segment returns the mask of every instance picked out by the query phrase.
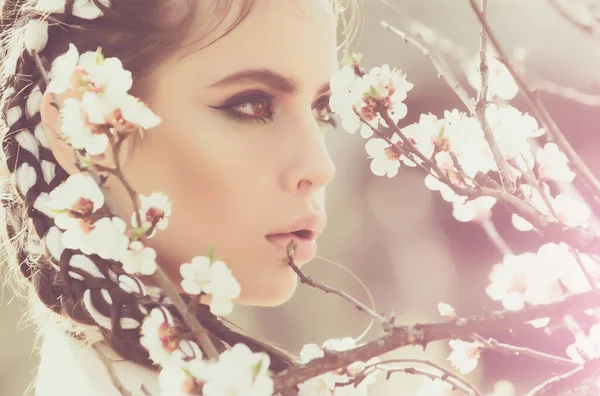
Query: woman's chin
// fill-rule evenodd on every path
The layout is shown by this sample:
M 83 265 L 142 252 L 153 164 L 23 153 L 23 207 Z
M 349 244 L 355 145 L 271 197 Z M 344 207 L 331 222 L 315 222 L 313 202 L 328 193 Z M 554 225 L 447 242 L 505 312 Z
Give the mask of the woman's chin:
M 276 276 L 270 277 L 270 281 L 259 284 L 255 283 L 246 287 L 246 292 L 244 292 L 244 286 L 242 283 L 242 292 L 240 297 L 236 303 L 238 304 L 265 307 L 273 307 L 281 305 L 287 302 L 295 293 L 298 283 L 297 275 L 289 268 L 283 268 L 282 273 Z

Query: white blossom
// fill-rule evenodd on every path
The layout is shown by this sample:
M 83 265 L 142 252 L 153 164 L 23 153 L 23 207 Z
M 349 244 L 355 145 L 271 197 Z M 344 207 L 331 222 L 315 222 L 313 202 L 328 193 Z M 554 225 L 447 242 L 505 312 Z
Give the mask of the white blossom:
M 528 139 L 542 136 L 545 132 L 544 128 L 540 128 L 536 120 L 528 114 L 524 114 L 512 106 L 500 107 L 494 104 L 490 104 L 486 109 L 486 118 L 496 140 L 504 157 L 508 160 L 512 160 L 523 156 L 527 157 L 531 152 L 531 146 Z
M 104 93 L 114 94 L 127 92 L 131 88 L 133 81 L 131 72 L 124 69 L 120 59 L 113 57 L 105 58 L 98 52 L 93 52 L 89 51 L 81 55 L 78 63 L 86 73 L 89 80 L 94 86 L 94 91 Z
M 575 178 L 575 173 L 570 170 L 568 164 L 568 160 L 565 154 L 559 150 L 558 146 L 554 143 L 550 142 L 545 144 L 543 148 L 537 150 L 536 158 L 539 168 L 539 175 L 541 179 L 551 179 L 558 181 L 570 182 Z
M 187 396 L 191 394 L 189 391 L 194 388 L 196 382 L 187 368 L 175 363 L 170 363 L 162 367 L 158 377 L 158 380 L 163 396 Z
M 455 367 L 462 375 L 467 374 L 475 369 L 477 365 L 481 350 L 481 344 L 474 342 L 466 342 L 459 339 L 449 340 L 449 344 L 452 350 L 448 358 L 453 367 Z
M 543 265 L 548 277 L 552 277 L 556 282 L 560 281 L 570 292 L 578 293 L 587 291 L 591 288 L 585 275 L 580 268 L 580 266 L 574 254 L 566 243 L 562 242 L 557 244 L 551 242 L 540 246 L 537 253 L 538 259 Z M 579 254 L 578 257 L 586 271 L 591 274 L 598 271 L 598 266 L 595 261 L 585 254 Z M 561 297 L 558 294 L 556 298 Z
M 182 289 L 187 293 L 193 295 L 197 295 L 203 292 L 204 287 L 210 282 L 210 271 L 211 261 L 209 257 L 203 256 L 197 256 L 192 259 L 190 263 L 185 263 L 180 266 L 180 272 L 183 279 L 181 282 Z
M 570 227 L 582 226 L 587 223 L 591 215 L 591 210 L 584 202 L 573 198 L 566 194 L 560 193 L 551 201 L 551 206 L 561 222 Z
M 123 255 L 127 250 L 129 243 L 129 239 L 126 234 L 127 226 L 125 222 L 119 217 L 104 217 L 94 223 L 93 228 L 90 234 L 94 248 L 94 253 L 105 259 L 120 261 Z
M 64 106 L 61 108 L 60 113 L 62 117 L 62 124 L 61 129 L 71 146 L 76 149 L 81 149 L 86 151 L 92 155 L 98 155 L 104 153 L 108 146 L 109 138 L 103 130 L 91 124 L 88 119 L 83 107 L 83 103 L 76 99 L 68 98 L 64 102 Z
M 157 255 L 155 250 L 150 247 L 146 247 L 139 241 L 133 241 L 129 246 L 129 248 L 123 255 L 121 259 L 125 272 L 132 274 L 152 275 L 156 271 L 157 267 L 156 259 Z
M 400 165 L 400 155 L 396 153 L 391 145 L 383 139 L 377 138 L 372 138 L 367 141 L 365 148 L 370 159 L 372 157 L 370 168 L 374 175 L 379 176 L 386 176 L 390 178 L 394 177 L 398 172 Z M 400 141 L 400 137 L 395 133 L 390 140 L 392 143 L 396 144 Z
M 380 124 L 387 126 L 382 117 L 377 114 L 376 105 L 380 103 L 388 112 L 391 119 L 395 123 L 406 116 L 407 110 L 406 105 L 402 102 L 406 97 L 408 92 L 413 86 L 400 71 L 390 69 L 389 65 L 384 65 L 380 67 L 375 67 L 367 74 L 361 77 L 356 76 L 353 69 L 348 65 L 333 75 L 330 82 L 332 93 L 329 104 L 332 110 L 341 117 L 342 125 L 349 133 L 355 133 L 359 128 L 362 138 L 369 138 L 374 134 L 371 128 L 377 128 Z M 361 117 L 369 124 L 362 124 Z
M 212 313 L 219 316 L 224 316 L 230 314 L 233 308 L 232 301 L 240 296 L 241 289 L 239 284 L 225 263 L 221 261 L 217 261 L 211 262 L 211 258 L 204 256 L 198 256 L 193 258 L 190 263 L 185 263 L 180 266 L 180 272 L 183 279 L 181 285 L 184 291 L 189 294 L 196 295 L 201 293 L 212 294 L 210 308 Z
M 76 47 L 70 43 L 68 51 L 64 54 L 58 57 L 52 62 L 50 75 L 51 79 L 47 87 L 48 92 L 58 94 L 64 93 L 66 91 L 71 87 L 73 78 L 77 65 L 79 57 L 79 53 Z M 64 1 L 62 1 L 63 5 L 64 8 Z
M 221 396 L 225 395 L 238 396 L 271 396 L 274 391 L 274 383 L 268 372 L 270 363 L 270 358 L 265 352 L 254 353 L 245 344 L 237 343 L 232 348 L 221 353 L 217 362 L 213 362 L 206 365 L 204 374 L 202 376 L 206 381 L 202 389 L 203 396 Z
M 345 66 L 333 75 L 330 80 L 331 95 L 329 104 L 332 111 L 336 113 L 340 116 L 342 126 L 347 132 L 354 133 L 357 129 L 361 128 L 361 122 L 358 116 L 353 111 L 354 102 L 360 100 L 358 91 L 354 89 L 357 79 L 353 68 L 349 66 Z M 362 126 L 365 131 L 365 135 L 369 135 L 370 131 L 367 125 Z
M 171 359 L 171 355 L 177 347 L 178 341 L 174 336 L 174 324 L 173 319 L 170 314 L 166 309 L 158 308 L 154 308 L 146 317 L 142 325 L 140 343 L 149 353 L 150 357 L 155 363 L 160 364 L 166 363 Z
M 138 125 L 145 129 L 148 129 L 156 126 L 161 123 L 161 118 L 152 112 L 152 110 L 139 100 L 131 95 L 124 95 L 119 103 L 119 106 L 123 119 L 132 124 Z
M 453 191 L 451 187 L 441 181 L 436 177 L 429 173 L 424 180 L 426 187 L 433 191 L 439 191 L 442 198 L 448 202 L 462 202 L 466 197 L 460 196 Z M 437 154 L 442 154 L 441 152 Z
M 509 381 L 505 380 L 499 380 L 494 383 L 492 392 L 485 396 L 515 396 L 516 394 L 515 386 Z
M 59 212 L 67 210 L 75 212 L 80 215 L 85 216 L 94 213 L 104 205 L 104 195 L 92 177 L 82 173 L 76 173 L 68 177 L 68 179 L 49 193 L 52 201 L 49 204 L 52 209 Z
M 528 252 L 518 255 L 506 255 L 501 263 L 494 265 L 489 276 L 491 283 L 486 289 L 486 293 L 494 300 L 501 301 L 504 307 L 509 310 L 520 310 L 527 304 L 540 304 L 549 303 L 560 297 L 561 293 L 557 283 L 558 279 L 557 272 L 543 255 Z
M 216 261 L 211 264 L 210 272 L 211 282 L 204 287 L 205 292 L 212 295 L 210 305 L 210 309 L 212 313 L 218 316 L 224 316 L 230 314 L 233 309 L 232 301 L 240 296 L 241 290 L 240 284 L 238 282 L 234 277 L 231 271 L 223 261 Z
M 496 198 L 486 196 L 482 196 L 462 203 L 460 202 L 453 202 L 453 215 L 455 219 L 462 222 L 477 221 L 481 221 L 491 217 L 491 210 L 497 201 Z
M 434 115 L 430 114 L 421 114 L 419 121 L 420 122 L 411 124 L 402 128 L 403 134 L 408 138 L 413 140 L 416 147 L 425 157 L 430 158 L 434 151 L 435 146 L 442 147 L 449 145 L 444 133 L 445 127 L 445 120 L 439 119 Z
M 298 396 L 332 396 L 336 394 L 336 382 L 340 383 L 345 382 L 343 377 L 337 375 L 332 372 L 328 372 L 310 379 L 297 385 L 299 390 Z
M 345 383 L 355 376 L 362 372 L 366 365 L 372 364 L 380 360 L 378 358 L 374 358 L 366 362 L 355 362 L 349 365 L 344 369 L 328 372 L 308 380 L 298 385 L 299 391 L 299 396 L 311 396 L 315 395 L 330 396 L 358 396 L 367 394 L 368 386 L 375 382 L 377 371 L 368 374 L 357 387 L 352 385 L 342 386 L 336 386 L 336 383 Z M 325 356 L 325 350 L 334 351 L 344 351 L 356 347 L 356 343 L 354 339 L 350 337 L 346 337 L 341 339 L 330 339 L 325 341 L 322 348 L 314 344 L 308 344 L 304 345 L 300 353 L 300 359 L 302 363 L 307 363 L 312 360 Z
M 511 100 L 517 95 L 519 88 L 505 65 L 501 62 L 488 50 L 486 58 L 486 62 L 488 67 L 488 85 L 487 100 L 489 101 L 496 97 L 505 100 Z M 466 66 L 466 72 L 468 81 L 471 86 L 478 90 L 481 88 L 481 79 L 480 66 L 481 62 L 479 52 L 469 62 Z
M 168 219 L 172 211 L 168 196 L 159 192 L 155 192 L 148 196 L 140 195 L 140 199 L 141 207 L 139 212 L 142 223 L 141 227 L 146 229 L 150 228 L 153 223 L 156 223 L 156 229 L 163 230 L 167 228 L 168 224 Z M 138 228 L 137 218 L 133 212 L 131 221 L 134 226 Z
M 439 312 L 441 316 L 446 317 L 453 318 L 457 317 L 454 308 L 449 304 L 440 302 L 439 304 L 438 302 L 438 312 Z

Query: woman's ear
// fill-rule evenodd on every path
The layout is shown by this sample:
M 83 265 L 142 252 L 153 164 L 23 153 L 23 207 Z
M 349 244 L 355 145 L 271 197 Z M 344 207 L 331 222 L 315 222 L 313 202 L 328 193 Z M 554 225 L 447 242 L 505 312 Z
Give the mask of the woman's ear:
M 59 111 L 54 104 L 54 97 L 59 101 L 61 106 L 65 96 L 53 95 L 47 91 L 43 94 L 40 107 L 41 121 L 48 140 L 49 144 L 58 164 L 69 174 L 73 174 L 78 172 L 75 162 L 75 156 L 72 147 L 66 143 L 61 130 L 62 121 Z

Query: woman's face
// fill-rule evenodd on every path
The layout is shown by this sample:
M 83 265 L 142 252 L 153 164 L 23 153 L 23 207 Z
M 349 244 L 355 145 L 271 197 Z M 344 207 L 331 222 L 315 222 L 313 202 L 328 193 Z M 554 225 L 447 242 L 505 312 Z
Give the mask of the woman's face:
M 179 265 L 205 253 L 210 246 L 214 246 L 215 254 L 229 265 L 242 287 L 240 303 L 260 305 L 277 305 L 287 300 L 296 288 L 296 274 L 282 261 L 286 256 L 284 245 L 290 240 L 290 234 L 279 238 L 267 235 L 306 229 L 311 231 L 302 233 L 296 263 L 300 265 L 314 257 L 314 240 L 324 225 L 324 189 L 336 172 L 325 146 L 324 132 L 331 127 L 326 121 L 330 77 L 337 68 L 336 23 L 329 0 L 257 0 L 254 8 L 241 24 L 225 36 L 206 48 L 173 59 L 158 70 L 153 81 L 151 94 L 145 100 L 153 111 L 162 117 L 162 124 L 148 131 L 136 145 L 125 169 L 127 176 L 139 193 L 146 194 L 157 191 L 169 194 L 173 209 L 168 228 L 147 242 L 157 250 L 159 261 L 174 281 L 179 282 Z M 221 35 L 235 16 L 235 10 L 208 39 Z M 130 210 L 125 192 L 112 186 L 124 210 Z M 198 21 L 208 17 L 200 9 Z

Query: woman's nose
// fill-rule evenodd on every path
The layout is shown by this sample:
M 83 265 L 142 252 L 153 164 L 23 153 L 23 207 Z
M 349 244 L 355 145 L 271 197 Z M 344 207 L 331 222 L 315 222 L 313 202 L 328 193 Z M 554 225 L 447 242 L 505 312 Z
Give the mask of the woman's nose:
M 288 191 L 294 194 L 307 195 L 327 185 L 333 178 L 335 174 L 335 167 L 326 146 L 323 132 L 314 118 L 306 123 L 304 128 L 298 128 L 295 132 L 299 135 L 294 139 L 295 147 L 291 152 L 292 158 L 290 158 L 291 162 L 290 170 L 286 176 L 285 184 Z

